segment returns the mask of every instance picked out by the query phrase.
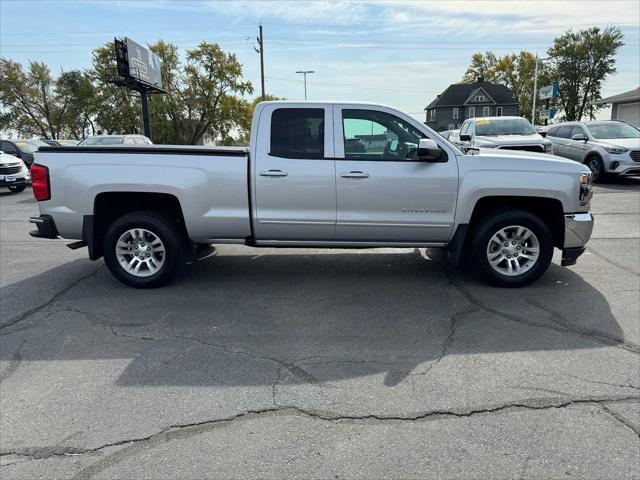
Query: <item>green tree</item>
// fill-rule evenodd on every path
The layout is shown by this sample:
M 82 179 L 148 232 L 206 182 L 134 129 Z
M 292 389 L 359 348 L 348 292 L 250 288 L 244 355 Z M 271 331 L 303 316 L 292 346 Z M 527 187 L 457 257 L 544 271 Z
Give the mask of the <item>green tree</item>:
M 471 58 L 471 62 L 464 75 L 461 83 L 472 83 L 476 81 L 480 78 L 483 78 L 487 81 L 495 81 L 494 72 L 495 66 L 498 60 L 493 52 L 488 51 L 483 54 L 479 52 L 473 54 Z
M 240 118 L 239 135 L 236 142 L 247 146 L 250 140 L 250 134 L 254 111 L 257 104 L 263 101 L 261 96 L 257 96 L 251 102 L 246 102 L 245 109 Z M 270 101 L 285 100 L 284 98 L 266 94 L 264 101 Z
M 620 30 L 614 27 L 608 27 L 602 30 L 598 27 L 594 27 L 576 32 L 569 31 L 554 40 L 553 46 L 548 49 L 550 76 L 559 84 L 557 104 L 562 108 L 564 119 L 569 121 L 580 120 L 587 114 L 592 116 L 598 109 L 596 102 L 601 99 L 601 93 L 602 83 L 608 75 L 616 72 L 615 63 L 615 55 L 623 44 L 623 35 Z
M 89 134 L 95 134 L 95 124 L 93 120 L 96 112 L 96 104 L 95 99 L 96 91 L 89 74 L 85 72 L 75 71 L 63 72 L 57 80 L 57 89 L 64 99 L 68 99 L 68 103 L 63 120 L 63 129 L 65 137 L 71 137 L 77 139 L 82 139 Z
M 33 61 L 29 62 L 28 70 L 24 70 L 21 64 L 4 58 L 0 58 L 0 104 L 3 110 L 1 129 L 14 129 L 22 133 L 33 134 L 54 139 L 58 138 L 65 129 L 66 114 L 73 99 L 63 87 L 53 78 L 49 69 L 44 63 Z

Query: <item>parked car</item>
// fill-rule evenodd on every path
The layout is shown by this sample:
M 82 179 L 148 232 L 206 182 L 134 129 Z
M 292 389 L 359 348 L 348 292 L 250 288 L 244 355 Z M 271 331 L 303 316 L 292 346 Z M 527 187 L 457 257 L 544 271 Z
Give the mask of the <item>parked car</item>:
M 394 247 L 447 247 L 453 264 L 461 260 L 470 263 L 481 277 L 496 285 L 515 287 L 532 283 L 548 269 L 555 246 L 562 251 L 562 265 L 572 265 L 584 251 L 594 223 L 589 211 L 591 192 L 589 168 L 566 159 L 527 152 L 483 150 L 466 154 L 410 115 L 386 106 L 359 103 L 263 102 L 257 105 L 253 119 L 250 148 L 232 147 L 152 146 L 42 148 L 32 169 L 34 197 L 38 200 L 40 215 L 29 220 L 37 225 L 32 237 L 78 239 L 71 248 L 88 247 L 90 260 L 103 257 L 111 273 L 125 284 L 138 288 L 159 286 L 169 281 L 198 245 L 231 243 L 262 247 L 314 247 L 331 248 Z M 367 144 L 364 152 L 345 152 L 345 144 L 364 132 L 383 131 L 388 139 L 382 150 L 376 143 Z
M 80 146 L 121 145 L 151 145 L 153 144 L 149 138 L 143 135 L 133 134 L 129 135 L 96 135 L 87 137 L 78 144 Z
M 440 135 L 444 137 L 444 138 L 457 145 L 459 142 L 459 137 L 460 131 L 459 129 L 456 129 L 452 130 L 448 130 L 441 132 L 440 131 Z
M 11 191 L 16 193 L 21 192 L 31 183 L 31 179 L 29 171 L 25 164 L 20 158 L 4 153 L 0 151 L 0 187 L 6 187 Z
M 461 126 L 458 144 L 463 148 L 489 148 L 513 150 L 522 150 L 543 153 L 551 153 L 551 143 L 538 133 L 528 120 L 522 117 L 507 116 L 503 117 L 484 117 L 467 119 Z
M 609 120 L 607 121 L 581 122 L 566 122 L 555 124 L 547 129 L 547 138 L 552 142 L 554 154 L 585 164 L 591 169 L 594 182 L 601 180 L 607 175 L 627 176 L 632 175 L 640 175 L 640 130 L 622 121 Z
M 46 143 L 40 140 L 24 139 L 0 139 L 0 151 L 21 159 L 27 166 L 29 169 L 34 160 L 33 154 L 42 146 L 48 146 Z

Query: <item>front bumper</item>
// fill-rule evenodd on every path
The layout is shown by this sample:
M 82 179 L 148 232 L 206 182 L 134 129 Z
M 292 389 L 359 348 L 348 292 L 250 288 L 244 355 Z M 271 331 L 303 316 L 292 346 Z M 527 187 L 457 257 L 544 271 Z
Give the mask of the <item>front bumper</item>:
M 578 213 L 574 214 L 565 214 L 565 230 L 562 260 L 562 266 L 574 265 L 579 257 L 586 250 L 585 246 L 589 240 L 592 234 L 594 221 L 593 216 L 589 213 Z
M 59 237 L 58 233 L 57 228 L 53 219 L 50 215 L 39 215 L 41 216 L 30 217 L 28 222 L 36 224 L 37 230 L 29 232 L 30 236 L 37 238 L 55 239 Z
M 29 178 L 24 177 L 20 178 L 16 178 L 15 180 L 11 181 L 6 181 L 4 176 L 0 176 L 0 187 L 18 186 L 23 185 L 29 185 L 31 182 Z

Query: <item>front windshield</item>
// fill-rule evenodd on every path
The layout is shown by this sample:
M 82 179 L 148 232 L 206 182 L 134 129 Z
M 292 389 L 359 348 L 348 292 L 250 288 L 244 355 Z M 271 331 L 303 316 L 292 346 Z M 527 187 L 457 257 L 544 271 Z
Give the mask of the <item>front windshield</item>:
M 117 136 L 113 137 L 88 137 L 78 145 L 86 146 L 89 145 L 109 145 L 122 144 L 124 141 L 124 137 Z
M 610 139 L 633 138 L 640 138 L 640 131 L 632 126 L 621 122 L 612 122 L 610 123 L 588 124 L 587 127 L 592 136 L 597 139 Z
M 516 135 L 531 135 L 537 133 L 533 126 L 524 118 L 506 118 L 502 119 L 481 119 L 476 121 L 476 136 L 482 136 Z
M 50 146 L 46 143 L 38 140 L 31 140 L 29 141 L 19 141 L 15 142 L 16 145 L 22 153 L 33 153 L 37 151 L 41 146 Z

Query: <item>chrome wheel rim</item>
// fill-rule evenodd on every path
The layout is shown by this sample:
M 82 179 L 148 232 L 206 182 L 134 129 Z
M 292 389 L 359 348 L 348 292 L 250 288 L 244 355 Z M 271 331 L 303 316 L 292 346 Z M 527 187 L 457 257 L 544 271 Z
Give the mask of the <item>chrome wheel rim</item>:
M 115 251 L 118 262 L 121 268 L 128 273 L 136 277 L 148 277 L 158 272 L 163 266 L 166 256 L 165 248 L 161 239 L 155 234 L 147 229 L 139 228 L 134 228 L 124 232 L 116 242 Z
M 486 250 L 486 257 L 492 269 L 502 275 L 509 276 L 518 276 L 530 271 L 533 266 L 537 263 L 540 252 L 540 245 L 536 236 L 532 231 L 525 227 L 517 225 L 513 225 L 502 228 L 491 237 Z
M 596 179 L 599 177 L 600 173 L 600 167 L 597 159 L 589 159 L 588 166 L 592 173 L 592 177 L 594 181 Z

